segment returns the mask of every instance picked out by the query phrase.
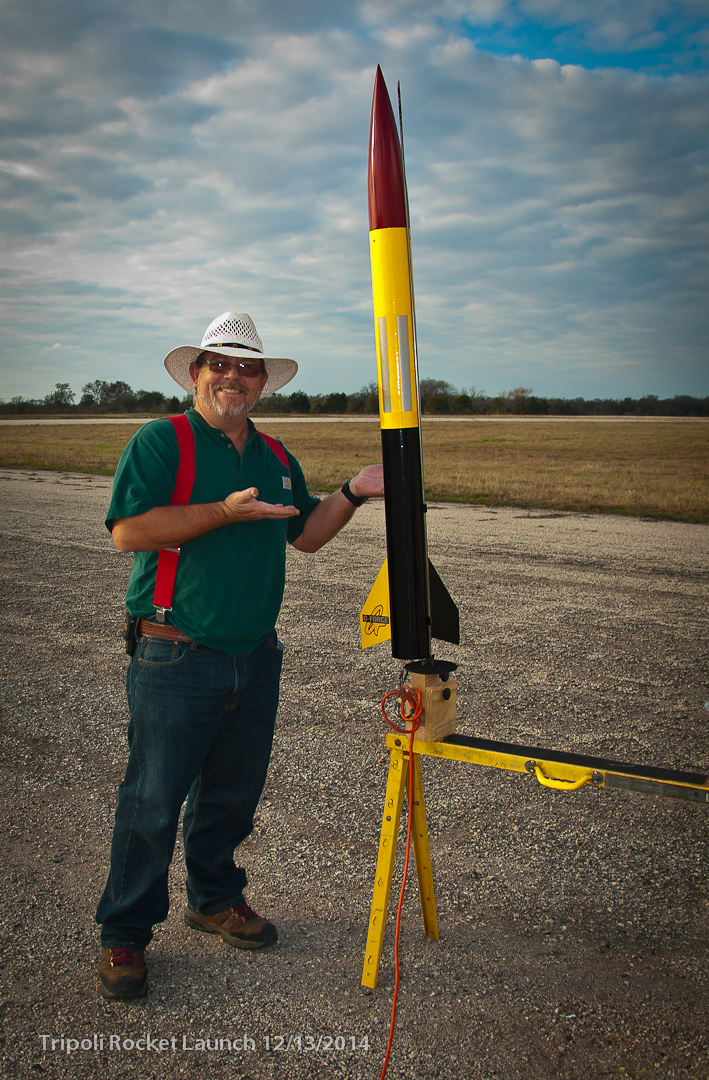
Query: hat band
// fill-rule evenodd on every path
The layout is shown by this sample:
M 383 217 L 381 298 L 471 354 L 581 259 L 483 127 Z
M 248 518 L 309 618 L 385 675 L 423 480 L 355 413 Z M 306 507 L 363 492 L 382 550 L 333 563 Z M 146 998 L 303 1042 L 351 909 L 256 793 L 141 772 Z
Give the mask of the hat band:
M 211 342 L 207 345 L 203 345 L 204 351 L 209 351 L 209 348 L 213 347 L 218 348 L 239 348 L 248 350 L 256 353 L 261 356 L 263 355 L 262 351 L 257 348 L 240 343 L 222 342 Z

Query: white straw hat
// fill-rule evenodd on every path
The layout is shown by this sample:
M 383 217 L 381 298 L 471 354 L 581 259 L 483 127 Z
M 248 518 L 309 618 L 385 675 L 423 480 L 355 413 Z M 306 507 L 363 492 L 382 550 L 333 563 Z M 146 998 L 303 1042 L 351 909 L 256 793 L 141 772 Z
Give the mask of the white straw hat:
M 291 380 L 298 371 L 298 364 L 292 359 L 264 355 L 263 345 L 252 320 L 248 314 L 227 311 L 212 321 L 205 332 L 200 346 L 185 345 L 172 350 L 165 358 L 164 366 L 173 379 L 187 392 L 192 393 L 194 388 L 188 367 L 202 352 L 207 351 L 230 357 L 240 357 L 263 360 L 268 377 L 260 397 L 274 393 Z

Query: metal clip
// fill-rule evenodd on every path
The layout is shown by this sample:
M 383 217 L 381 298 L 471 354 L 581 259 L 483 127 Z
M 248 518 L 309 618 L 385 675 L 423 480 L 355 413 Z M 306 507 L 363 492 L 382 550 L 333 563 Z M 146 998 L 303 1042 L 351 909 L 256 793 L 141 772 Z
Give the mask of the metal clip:
M 171 611 L 171 608 L 160 607 L 156 607 L 156 622 L 163 624 L 167 621 L 165 617 L 166 611 Z

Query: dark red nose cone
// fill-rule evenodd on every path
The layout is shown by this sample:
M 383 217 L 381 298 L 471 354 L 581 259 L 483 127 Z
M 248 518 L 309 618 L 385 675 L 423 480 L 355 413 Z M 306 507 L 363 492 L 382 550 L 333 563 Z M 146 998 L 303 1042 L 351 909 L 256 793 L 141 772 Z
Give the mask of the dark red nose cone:
M 385 82 L 381 70 L 378 65 L 375 80 L 371 115 L 368 158 L 368 198 L 370 231 L 383 228 L 406 227 L 405 192 L 401 152 L 396 122 Z

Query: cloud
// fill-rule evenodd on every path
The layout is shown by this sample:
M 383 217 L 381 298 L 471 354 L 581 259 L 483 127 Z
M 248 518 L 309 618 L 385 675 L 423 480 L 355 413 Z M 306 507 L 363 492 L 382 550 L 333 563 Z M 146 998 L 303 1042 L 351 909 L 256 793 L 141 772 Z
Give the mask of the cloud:
M 269 351 L 295 356 L 301 364 L 296 389 L 353 390 L 373 378 L 373 340 L 366 207 L 366 148 L 374 70 L 381 61 L 393 97 L 402 82 L 422 374 L 493 389 L 523 384 L 549 395 L 706 392 L 706 270 L 707 82 L 703 76 L 650 74 L 620 67 L 593 69 L 549 55 L 500 55 L 477 46 L 472 20 L 527 41 L 530 19 L 544 35 L 572 27 L 588 48 L 612 38 L 609 20 L 615 11 L 615 40 L 630 49 L 646 35 L 673 33 L 671 15 L 688 27 L 699 11 L 690 4 L 560 2 L 321 5 L 203 3 L 58 5 L 33 40 L 31 26 L 36 1 L 9 7 L 7 57 L 0 76 L 0 179 L 2 194 L 2 395 L 42 396 L 57 379 L 116 378 L 173 389 L 159 362 L 171 346 L 198 339 L 215 313 L 234 307 L 251 313 Z M 52 363 L 33 369 L 34 391 L 16 374 L 24 359 L 45 351 Z M 83 343 L 72 359 L 65 342 Z

